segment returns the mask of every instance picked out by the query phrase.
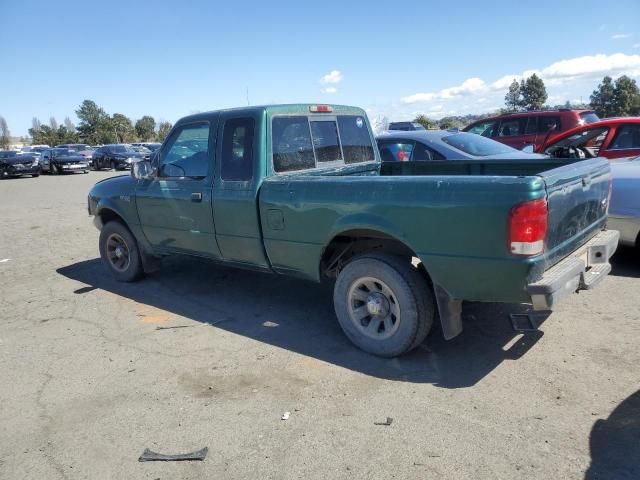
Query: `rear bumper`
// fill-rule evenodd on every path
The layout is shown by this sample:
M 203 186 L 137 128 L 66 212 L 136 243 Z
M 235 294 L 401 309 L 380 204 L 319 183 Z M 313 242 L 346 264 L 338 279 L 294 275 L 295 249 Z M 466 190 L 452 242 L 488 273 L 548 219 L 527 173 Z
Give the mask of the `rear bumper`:
M 550 310 L 558 300 L 577 291 L 595 287 L 612 270 L 609 260 L 617 248 L 620 235 L 617 230 L 607 230 L 599 233 L 588 242 L 569 256 L 545 272 L 540 280 L 527 286 L 527 292 L 531 298 L 531 302 L 535 310 Z

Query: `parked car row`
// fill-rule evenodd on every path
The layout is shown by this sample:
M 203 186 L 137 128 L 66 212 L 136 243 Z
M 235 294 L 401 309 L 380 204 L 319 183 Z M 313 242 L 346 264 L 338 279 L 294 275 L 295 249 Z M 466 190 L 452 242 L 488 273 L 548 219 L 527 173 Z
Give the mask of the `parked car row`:
M 94 147 L 87 144 L 74 143 L 58 145 L 52 148 L 47 145 L 32 145 L 19 150 L 0 151 L 0 178 L 18 177 L 30 175 L 36 177 L 43 173 L 52 174 L 79 172 L 87 173 L 89 169 L 100 170 L 104 169 L 121 170 L 130 169 L 132 164 L 143 159 L 149 159 L 155 150 L 162 144 L 145 142 L 133 144 L 113 144 Z

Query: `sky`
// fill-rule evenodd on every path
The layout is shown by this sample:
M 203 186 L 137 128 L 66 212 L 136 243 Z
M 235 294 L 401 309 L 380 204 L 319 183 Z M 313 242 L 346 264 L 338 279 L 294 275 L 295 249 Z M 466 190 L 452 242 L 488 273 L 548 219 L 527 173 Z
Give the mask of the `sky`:
M 494 111 L 504 105 L 504 95 L 511 80 L 536 72 L 544 78 L 551 105 L 586 100 L 605 74 L 615 77 L 626 74 L 640 81 L 640 0 L 589 1 L 484 2 L 460 0 L 454 2 L 416 1 L 254 1 L 176 0 L 90 2 L 78 1 L 0 0 L 2 60 L 0 71 L 0 111 L 14 136 L 25 135 L 34 116 L 46 123 L 52 115 L 61 123 L 67 115 L 76 124 L 75 110 L 84 99 L 92 99 L 109 113 L 122 113 L 135 120 L 144 115 L 172 122 L 193 112 L 253 104 L 286 103 L 337 103 L 364 107 L 372 118 L 383 115 L 392 120 L 408 120 L 420 112 L 434 118 Z

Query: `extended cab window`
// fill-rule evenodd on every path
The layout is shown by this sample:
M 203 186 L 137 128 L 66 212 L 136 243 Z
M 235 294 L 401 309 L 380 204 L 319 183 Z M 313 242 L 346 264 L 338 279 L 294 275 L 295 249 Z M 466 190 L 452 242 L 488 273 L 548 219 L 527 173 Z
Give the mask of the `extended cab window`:
M 229 181 L 243 181 L 250 180 L 253 175 L 253 144 L 255 125 L 254 119 L 250 118 L 240 118 L 226 121 L 223 129 L 221 179 Z
M 159 165 L 159 177 L 181 177 L 201 178 L 206 177 L 208 171 L 209 161 L 209 151 L 208 147 L 209 131 L 209 127 L 208 123 L 197 123 L 199 124 L 186 125 L 174 131 L 165 148 L 162 150 Z

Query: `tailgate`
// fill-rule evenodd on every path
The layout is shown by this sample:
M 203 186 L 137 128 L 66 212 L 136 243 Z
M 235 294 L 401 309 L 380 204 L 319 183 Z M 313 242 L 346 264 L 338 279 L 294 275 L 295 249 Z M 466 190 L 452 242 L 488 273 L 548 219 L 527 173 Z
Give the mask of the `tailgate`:
M 605 224 L 608 207 L 608 199 L 611 175 L 610 166 L 608 160 L 603 158 L 596 158 L 577 162 L 547 171 L 540 174 L 546 185 L 548 200 L 548 224 L 547 243 L 548 261 L 547 268 L 584 244 L 600 230 Z

